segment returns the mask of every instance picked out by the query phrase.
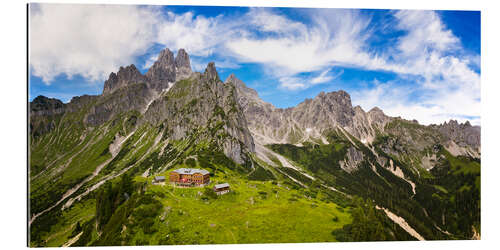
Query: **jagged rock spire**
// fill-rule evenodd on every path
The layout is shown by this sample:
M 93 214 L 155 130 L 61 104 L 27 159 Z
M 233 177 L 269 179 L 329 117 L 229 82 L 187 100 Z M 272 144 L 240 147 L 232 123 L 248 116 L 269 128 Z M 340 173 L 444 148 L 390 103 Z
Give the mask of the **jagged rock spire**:
M 215 63 L 214 62 L 210 62 L 207 66 L 204 73 L 204 77 L 208 80 L 217 82 L 220 81 L 218 74 L 215 67 Z
M 172 52 L 167 48 L 162 50 L 159 55 L 157 60 L 149 70 L 146 74 L 146 77 L 150 80 L 151 87 L 157 90 L 161 90 L 168 87 L 169 83 L 175 82 L 176 78 L 176 70 L 174 56 Z
M 120 67 L 119 71 L 115 75 L 114 71 L 110 74 L 108 80 L 105 81 L 102 95 L 104 95 L 111 93 L 120 88 L 129 84 L 135 83 L 146 82 L 147 80 L 145 76 L 141 74 L 134 64 L 132 64 L 126 67 Z
M 180 48 L 175 58 L 176 76 L 176 80 L 178 80 L 183 79 L 189 77 L 190 74 L 191 76 L 192 71 L 190 63 L 190 59 L 189 56 L 184 49 Z

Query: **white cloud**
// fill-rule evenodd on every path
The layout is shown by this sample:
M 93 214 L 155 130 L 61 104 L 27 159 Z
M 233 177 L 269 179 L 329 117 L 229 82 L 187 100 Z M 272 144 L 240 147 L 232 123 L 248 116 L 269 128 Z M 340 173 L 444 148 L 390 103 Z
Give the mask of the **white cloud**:
M 267 32 L 271 32 L 280 34 L 295 33 L 303 33 L 307 32 L 307 27 L 303 24 L 299 22 L 292 22 L 287 18 L 283 16 L 275 14 L 268 9 L 260 8 L 252 8 L 246 15 L 245 17 L 252 26 L 261 31 Z
M 239 31 L 233 28 L 242 24 L 237 20 L 226 20 L 224 15 L 209 18 L 199 15 L 195 16 L 193 12 L 188 12 L 181 14 L 176 14 L 172 12 L 168 12 L 165 17 L 158 26 L 158 31 L 157 42 L 164 45 L 172 50 L 176 50 L 182 48 L 186 49 L 190 55 L 207 57 L 215 53 L 219 48 L 227 39 L 231 39 Z
M 283 77 L 279 79 L 280 85 L 281 88 L 294 91 L 294 90 L 298 90 L 305 89 L 307 85 L 304 81 L 304 80 L 298 77 Z
M 343 69 L 333 74 L 329 74 L 331 69 L 328 69 L 316 75 L 304 76 L 286 76 L 279 78 L 280 85 L 279 86 L 280 88 L 294 91 L 295 90 L 300 90 L 308 88 L 314 85 L 323 84 L 330 82 L 337 78 L 343 74 Z
M 406 119 L 416 119 L 422 124 L 439 124 L 447 120 L 454 119 L 463 122 L 468 120 L 474 125 L 480 125 L 480 101 L 476 95 L 461 88 L 451 89 L 453 88 L 429 89 L 423 88 L 419 85 L 406 83 L 404 85 L 400 82 L 391 81 L 382 83 L 375 81 L 373 83 L 374 87 L 355 91 L 351 93 L 354 105 L 359 105 L 365 110 L 369 110 L 374 107 L 379 107 L 388 115 L 396 117 L 400 116 Z M 468 117 L 473 117 L 473 119 L 465 119 Z
M 399 21 L 397 27 L 403 30 L 407 30 L 408 34 L 400 39 L 398 47 L 405 55 L 413 55 L 424 52 L 429 49 L 441 51 L 445 51 L 455 47 L 459 44 L 459 39 L 453 35 L 451 31 L 446 29 L 436 12 L 432 11 L 401 10 L 396 12 L 394 15 Z
M 70 78 L 74 75 L 79 74 L 91 81 L 104 80 L 110 72 L 115 71 L 121 66 L 133 63 L 136 56 L 143 54 L 152 43 L 155 37 L 154 26 L 159 17 L 159 12 L 152 8 L 146 8 L 128 5 L 78 5 L 56 4 L 32 4 L 30 16 L 30 64 L 33 75 L 41 77 L 45 83 L 49 84 L 57 75 L 64 74 Z

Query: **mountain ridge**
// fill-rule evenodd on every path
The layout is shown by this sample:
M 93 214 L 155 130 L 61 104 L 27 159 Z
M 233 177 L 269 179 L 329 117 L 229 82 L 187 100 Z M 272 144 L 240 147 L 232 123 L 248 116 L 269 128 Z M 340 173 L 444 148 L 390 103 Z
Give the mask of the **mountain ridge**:
M 203 72 L 192 72 L 188 53 L 181 48 L 175 57 L 167 47 L 146 73 L 142 75 L 133 64 L 121 68 L 107 79 L 101 95 L 73 97 L 69 103 L 41 96 L 30 102 L 30 224 L 36 245 L 44 245 L 43 240 L 54 224 L 60 226 L 67 222 L 50 220 L 67 211 L 75 212 L 82 203 L 94 208 L 84 216 L 95 215 L 85 220 L 84 235 L 77 245 L 104 244 L 111 235 L 121 235 L 113 225 L 132 225 L 134 221 L 120 215 L 124 210 L 100 211 L 109 208 L 126 209 L 142 199 L 145 192 L 164 202 L 163 196 L 171 197 L 172 193 L 162 193 L 148 183 L 156 175 L 164 175 L 175 167 L 199 167 L 208 169 L 218 181 L 233 181 L 241 195 L 251 199 L 244 202 L 254 206 L 254 198 L 243 185 L 255 185 L 263 201 L 277 187 L 283 194 L 298 191 L 287 200 L 294 203 L 301 194 L 306 202 L 320 203 L 331 202 L 352 208 L 353 221 L 325 237 L 329 240 L 354 240 L 461 239 L 474 237 L 479 229 L 480 145 L 480 127 L 454 121 L 426 126 L 417 122 L 388 116 L 377 106 L 366 112 L 359 106 L 353 106 L 349 94 L 342 90 L 321 93 L 292 107 L 282 109 L 262 100 L 256 91 L 232 74 L 222 81 L 213 62 L 209 63 Z M 360 209 L 371 216 L 369 221 L 376 221 L 380 238 L 367 237 L 374 231 L 359 214 Z M 128 237 L 134 235 L 133 230 L 119 229 L 127 235 L 112 244 L 137 244 Z M 117 181 L 138 184 L 133 190 L 113 190 Z M 126 194 L 131 200 L 110 196 L 115 192 Z M 353 227 L 363 232 L 364 237 L 352 236 Z M 108 199 L 115 199 L 112 205 L 104 205 Z M 194 193 L 195 200 L 207 202 Z M 283 202 L 275 192 L 278 202 Z M 187 242 L 197 242 L 190 238 Z

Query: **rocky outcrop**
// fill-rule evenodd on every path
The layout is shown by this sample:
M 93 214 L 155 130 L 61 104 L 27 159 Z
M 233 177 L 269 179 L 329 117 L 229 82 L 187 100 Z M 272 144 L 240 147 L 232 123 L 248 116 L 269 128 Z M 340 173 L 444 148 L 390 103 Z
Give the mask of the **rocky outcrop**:
M 33 116 L 38 116 L 47 115 L 47 116 L 59 114 L 63 113 L 65 109 L 65 106 L 63 102 L 59 100 L 54 98 L 49 98 L 41 95 L 33 99 L 29 106 L 30 108 L 30 115 Z
M 80 111 L 86 107 L 93 104 L 94 102 L 98 100 L 100 96 L 92 95 L 83 95 L 81 96 L 76 96 L 72 98 L 70 102 L 66 105 L 66 111 L 69 112 L 75 112 Z
M 190 60 L 189 56 L 184 49 L 179 49 L 175 58 L 176 76 L 176 81 L 184 79 L 188 77 L 192 74 L 192 68 L 191 70 Z
M 473 126 L 467 121 L 464 123 L 459 123 L 455 120 L 450 120 L 449 122 L 445 122 L 440 125 L 434 126 L 439 132 L 462 147 L 469 146 L 475 148 L 479 148 L 481 142 L 480 138 L 480 134 L 481 130 L 479 126 Z
M 155 124 L 162 124 L 171 139 L 176 140 L 185 139 L 196 133 L 198 141 L 210 141 L 219 146 L 226 156 L 241 164 L 248 160 L 248 153 L 255 150 L 254 142 L 247 125 L 244 115 L 238 102 L 237 93 L 233 84 L 220 82 L 214 63 L 209 63 L 204 73 L 194 73 L 189 77 L 174 84 L 170 90 L 152 103 L 144 115 L 145 121 Z
M 52 130 L 56 127 L 56 123 L 55 118 L 60 115 L 63 115 L 66 109 L 66 104 L 59 100 L 54 98 L 48 98 L 44 96 L 39 96 L 32 100 L 29 104 L 30 113 L 29 120 L 29 129 L 31 135 L 36 136 L 46 133 Z
M 170 87 L 175 82 L 189 77 L 193 73 L 191 68 L 189 55 L 187 53 L 184 49 L 179 49 L 175 58 L 173 53 L 167 48 L 160 52 L 157 60 L 145 75 L 150 83 L 152 89 L 154 89 L 159 92 Z
M 340 167 L 345 171 L 350 173 L 358 169 L 359 165 L 363 161 L 364 157 L 362 152 L 357 150 L 353 147 L 349 147 L 345 158 L 344 160 L 339 162 Z
M 359 139 L 363 143 L 372 143 L 376 136 L 376 131 L 371 121 L 370 117 L 359 105 L 353 108 L 354 112 L 352 127 L 347 127 L 346 130 L 352 135 Z
M 386 124 L 393 120 L 392 119 L 392 118 L 385 115 L 381 109 L 377 107 L 375 107 L 370 110 L 370 111 L 367 112 L 367 116 L 369 120 L 370 123 L 376 128 L 380 130 L 383 130 Z
M 92 126 L 98 126 L 125 112 L 134 110 L 139 111 L 143 109 L 154 96 L 154 92 L 150 89 L 146 83 L 138 83 L 134 84 L 130 84 L 119 89 L 107 95 L 100 97 L 90 108 L 84 119 L 85 124 Z
M 262 144 L 277 143 L 286 143 L 299 144 L 306 140 L 320 140 L 327 143 L 323 135 L 326 130 L 337 127 L 352 127 L 355 112 L 352 106 L 350 96 L 343 90 L 328 93 L 322 92 L 313 99 L 307 99 L 303 102 L 292 108 L 283 109 L 274 107 L 272 104 L 264 102 L 253 89 L 247 87 L 242 81 L 232 75 L 227 78 L 225 83 L 231 83 L 235 85 L 238 93 L 238 102 L 242 108 L 253 136 Z
M 293 119 L 306 128 L 316 127 L 321 131 L 325 130 L 325 129 L 337 126 L 344 127 L 352 127 L 354 112 L 349 94 L 344 91 L 340 90 L 339 91 L 326 93 L 324 92 L 319 93 L 314 99 L 308 99 L 294 107 L 291 112 Z
M 205 70 L 204 75 L 203 73 L 203 78 L 207 81 L 216 82 L 220 82 L 219 76 L 217 71 L 216 70 L 214 62 L 210 62 Z
M 176 70 L 174 56 L 172 52 L 167 48 L 159 53 L 158 58 L 150 69 L 145 74 L 149 81 L 152 88 L 158 91 L 168 88 L 170 84 L 175 82 L 176 78 Z
M 147 82 L 146 77 L 141 74 L 134 64 L 132 64 L 124 68 L 125 67 L 121 67 L 117 73 L 112 72 L 107 80 L 105 81 L 102 95 L 106 95 L 112 93 L 117 90 L 130 84 L 139 83 L 143 83 Z

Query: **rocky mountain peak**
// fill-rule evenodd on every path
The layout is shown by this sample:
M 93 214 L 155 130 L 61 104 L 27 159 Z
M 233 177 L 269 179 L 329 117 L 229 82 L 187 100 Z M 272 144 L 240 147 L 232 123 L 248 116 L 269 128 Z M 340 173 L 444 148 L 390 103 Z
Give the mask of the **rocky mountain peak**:
M 472 147 L 476 148 L 480 147 L 480 134 L 481 130 L 479 126 L 472 126 L 468 120 L 464 123 L 460 123 L 456 120 L 450 120 L 449 122 L 445 122 L 440 125 L 433 125 L 440 133 L 444 135 L 448 138 L 456 142 L 459 146 L 468 145 L 472 146 Z
M 383 111 L 379 108 L 378 107 L 374 107 L 367 112 L 367 117 L 368 115 L 369 119 L 373 125 L 377 126 L 379 129 L 383 129 L 385 125 L 386 124 L 391 121 L 391 118 L 385 115 Z
M 372 113 L 383 113 L 383 111 L 381 109 L 377 107 L 374 107 L 367 112 Z
M 169 84 L 176 81 L 176 69 L 174 56 L 172 52 L 167 48 L 162 50 L 159 55 L 157 60 L 149 70 L 147 71 L 146 76 L 149 80 L 152 88 L 158 91 L 168 88 Z
M 353 108 L 355 112 L 364 113 L 365 113 L 361 106 L 358 105 Z
M 120 67 L 118 72 L 116 74 L 112 72 L 109 77 L 105 82 L 102 95 L 105 95 L 114 92 L 115 90 L 125 86 L 129 84 L 136 83 L 146 82 L 146 77 L 141 74 L 134 64 L 132 64 L 126 67 Z
M 172 51 L 171 51 L 167 48 L 165 48 L 165 49 L 161 51 L 156 62 L 155 63 L 166 65 L 170 65 L 174 64 L 174 56 Z
M 187 54 L 185 50 L 181 48 L 177 53 L 176 58 L 175 56 L 176 76 L 176 80 L 179 80 L 184 79 L 188 77 L 192 74 L 192 70 L 191 68 L 189 55 Z
M 214 143 L 223 151 L 226 156 L 230 158 L 235 162 L 241 164 L 248 160 L 247 152 L 253 152 L 255 147 L 243 113 L 237 99 L 237 95 L 233 85 L 220 83 L 219 77 L 213 62 L 209 63 L 204 73 L 199 77 L 191 77 L 183 81 L 183 84 L 176 84 L 165 94 L 165 98 L 160 98 L 151 103 L 144 115 L 145 119 L 153 124 L 158 124 L 162 123 L 171 138 L 175 140 L 180 140 L 191 136 L 192 131 L 198 131 L 197 141 L 206 140 Z M 178 112 L 182 109 L 182 113 Z
M 293 111 L 294 115 L 299 121 L 299 123 L 311 127 L 325 128 L 337 124 L 343 127 L 352 125 L 352 118 L 355 114 L 352 105 L 350 96 L 346 91 L 338 90 L 340 91 L 328 92 L 329 93 L 322 92 L 309 102 L 303 102 L 296 106 Z
M 185 50 L 181 48 L 182 49 L 179 49 L 175 58 L 175 64 L 177 68 L 188 68 L 190 71 L 191 69 L 190 60 L 189 56 Z
M 234 87 L 243 88 L 247 88 L 244 82 L 239 79 L 232 73 L 225 81 L 225 83 L 232 83 L 236 86 Z
M 232 84 L 236 87 L 239 94 L 254 98 L 258 98 L 258 94 L 254 89 L 247 87 L 245 83 L 239 79 L 233 74 L 231 74 L 224 82 L 227 84 Z
M 207 80 L 216 82 L 220 81 L 217 71 L 215 67 L 215 63 L 213 62 L 209 62 L 207 66 L 203 75 Z
M 337 90 L 339 91 L 334 91 L 326 93 L 323 91 L 318 94 L 313 100 L 312 98 L 312 103 L 317 103 L 319 102 L 323 104 L 333 105 L 337 105 L 352 109 L 352 105 L 350 95 L 346 92 L 342 90 Z M 302 103 L 306 103 L 308 102 L 304 102 Z
M 64 108 L 64 104 L 63 102 L 59 100 L 54 98 L 49 98 L 41 95 L 35 98 L 34 98 L 30 105 L 31 114 L 34 115 L 50 115 L 60 113 L 62 112 Z

